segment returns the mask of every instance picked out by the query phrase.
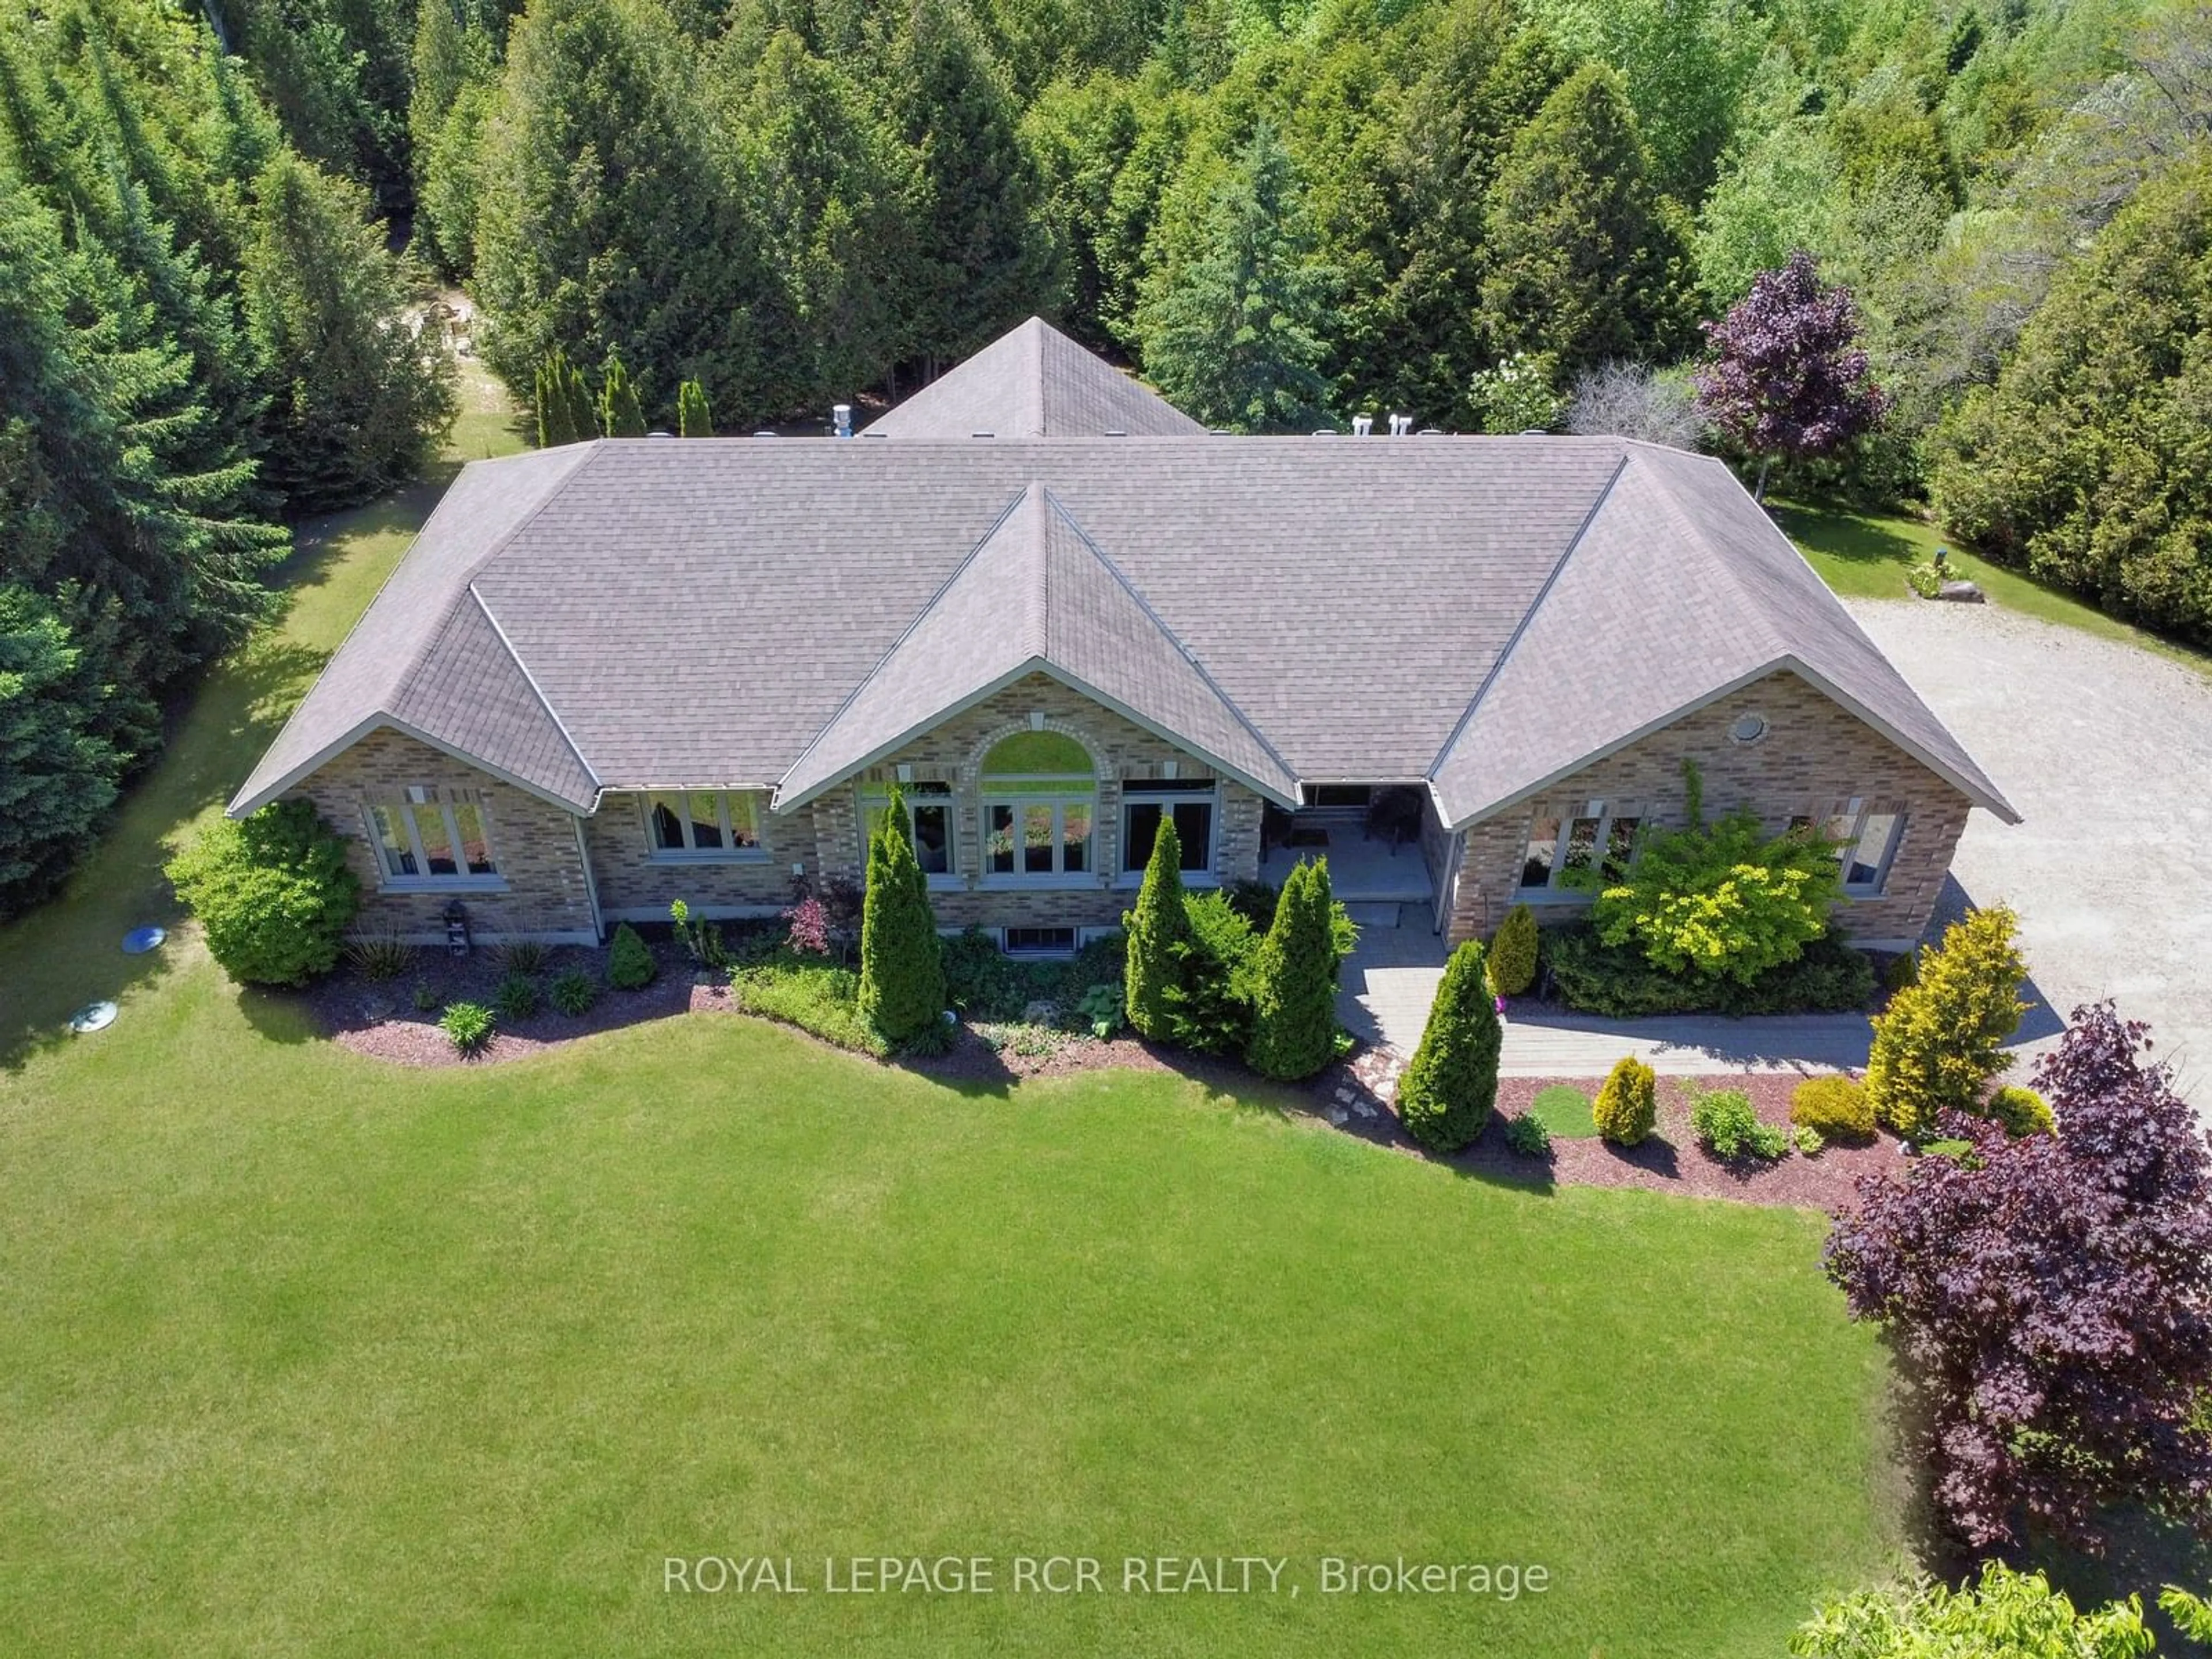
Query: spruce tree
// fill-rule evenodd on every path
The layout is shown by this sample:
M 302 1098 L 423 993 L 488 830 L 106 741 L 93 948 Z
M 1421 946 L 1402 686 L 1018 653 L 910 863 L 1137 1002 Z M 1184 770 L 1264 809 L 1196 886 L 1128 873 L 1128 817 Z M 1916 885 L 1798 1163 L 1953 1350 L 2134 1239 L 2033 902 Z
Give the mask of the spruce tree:
M 684 380 L 679 390 L 678 413 L 678 435 L 684 438 L 702 438 L 714 436 L 708 399 L 701 384 L 696 380 Z
M 606 361 L 599 414 L 601 430 L 609 438 L 635 438 L 647 436 L 647 430 L 638 399 L 619 354 L 610 353 Z
M 1272 1078 L 1293 1081 L 1316 1074 L 1334 1058 L 1339 963 L 1333 919 L 1333 900 L 1325 859 L 1296 866 L 1279 896 L 1272 926 L 1258 947 L 1254 969 L 1252 1030 L 1245 1057 L 1255 1070 Z
M 1122 916 L 1127 937 L 1125 997 L 1129 1023 L 1142 1036 L 1159 1042 L 1173 1036 L 1178 994 L 1183 991 L 1194 942 L 1180 869 L 1180 844 L 1171 814 L 1164 811 L 1134 908 Z
M 1433 1150 L 1453 1152 L 1473 1142 L 1486 1126 L 1495 1103 L 1503 1031 L 1486 981 L 1484 949 L 1479 941 L 1470 940 L 1459 946 L 1449 959 L 1419 1046 L 1400 1081 L 1397 1104 L 1401 1121 L 1413 1138 Z
M 895 1046 L 910 1043 L 943 1018 L 945 994 L 939 943 L 922 872 L 908 838 L 907 809 L 902 793 L 894 784 L 886 808 L 871 839 L 861 927 L 859 1009 L 863 1019 Z
M 96 732 L 105 691 L 90 676 L 63 619 L 40 597 L 20 586 L 0 586 L 0 920 L 44 897 L 115 799 L 123 757 Z

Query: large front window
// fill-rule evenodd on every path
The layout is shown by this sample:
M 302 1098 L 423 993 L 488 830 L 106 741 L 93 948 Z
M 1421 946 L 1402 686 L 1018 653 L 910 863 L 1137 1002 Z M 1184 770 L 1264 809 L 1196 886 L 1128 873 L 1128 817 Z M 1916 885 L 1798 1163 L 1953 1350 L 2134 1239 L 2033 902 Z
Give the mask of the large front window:
M 1180 869 L 1186 873 L 1207 872 L 1212 868 L 1215 785 L 1210 781 L 1160 780 L 1132 780 L 1123 784 L 1121 865 L 1124 873 L 1139 873 L 1147 867 L 1163 822 L 1172 821 L 1178 838 Z
M 1085 874 L 1092 871 L 1096 807 L 1096 776 L 1090 753 L 1079 742 L 1062 733 L 1035 730 L 1016 733 L 997 743 L 983 757 L 981 779 L 986 874 L 1018 879 L 1047 879 Z
M 758 794 L 749 791 L 675 791 L 648 793 L 646 805 L 652 854 L 659 859 L 740 858 L 760 855 Z
M 386 882 L 462 882 L 496 878 L 483 808 L 472 799 L 380 804 L 369 808 L 370 824 Z
M 1585 802 L 1571 811 L 1540 811 L 1533 817 L 1517 884 L 1523 892 L 1574 892 L 1584 890 L 1593 872 L 1601 882 L 1616 883 L 1624 878 L 1632 860 L 1642 817 L 1635 805 L 1600 801 Z

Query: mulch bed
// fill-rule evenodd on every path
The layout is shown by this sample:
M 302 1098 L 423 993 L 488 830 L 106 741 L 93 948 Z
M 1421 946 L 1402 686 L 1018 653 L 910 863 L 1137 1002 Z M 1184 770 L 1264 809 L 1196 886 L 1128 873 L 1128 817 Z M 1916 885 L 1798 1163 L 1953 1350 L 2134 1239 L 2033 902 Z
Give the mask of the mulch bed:
M 1425 1152 L 1403 1132 L 1391 1104 L 1401 1058 L 1387 1048 L 1363 1048 L 1323 1073 L 1306 1092 L 1312 1115 L 1366 1141 L 1480 1174 L 1530 1184 L 1627 1188 L 1756 1203 L 1839 1210 L 1853 1203 L 1855 1178 L 1870 1172 L 1900 1178 L 1907 1159 L 1899 1143 L 1885 1136 L 1871 1147 L 1832 1146 L 1813 1158 L 1793 1152 L 1776 1164 L 1722 1164 L 1698 1147 L 1688 1125 L 1691 1087 L 1741 1089 L 1764 1120 L 1786 1127 L 1797 1074 L 1717 1073 L 1695 1079 L 1661 1078 L 1658 1127 L 1638 1148 L 1618 1148 L 1596 1139 L 1554 1138 L 1548 1158 L 1528 1158 L 1509 1151 L 1498 1120 L 1470 1149 L 1446 1158 Z M 495 950 L 480 949 L 459 960 L 425 949 L 411 974 L 374 983 L 346 968 L 301 994 L 322 1026 L 341 1047 L 371 1058 L 411 1066 L 490 1064 L 524 1058 L 580 1037 L 680 1013 L 735 1012 L 735 1002 L 719 974 L 704 984 L 680 945 L 650 940 L 661 972 L 641 992 L 605 991 L 586 1014 L 571 1018 L 547 1008 L 526 1021 L 502 1022 L 483 1052 L 465 1061 L 436 1024 L 445 1004 L 462 1000 L 491 1004 L 507 969 Z M 1109 1039 L 1019 1027 L 963 1025 L 946 1054 L 900 1060 L 901 1067 L 950 1082 L 1004 1082 L 1112 1068 L 1176 1073 L 1226 1091 L 1254 1081 L 1236 1064 L 1162 1049 L 1128 1036 Z M 1594 1094 L 1599 1078 L 1501 1079 L 1498 1118 L 1523 1111 L 1542 1088 L 1561 1082 Z M 540 983 L 573 964 L 600 975 L 605 952 L 564 946 L 550 951 Z M 416 982 L 427 984 L 437 1006 L 420 1012 L 413 1002 Z

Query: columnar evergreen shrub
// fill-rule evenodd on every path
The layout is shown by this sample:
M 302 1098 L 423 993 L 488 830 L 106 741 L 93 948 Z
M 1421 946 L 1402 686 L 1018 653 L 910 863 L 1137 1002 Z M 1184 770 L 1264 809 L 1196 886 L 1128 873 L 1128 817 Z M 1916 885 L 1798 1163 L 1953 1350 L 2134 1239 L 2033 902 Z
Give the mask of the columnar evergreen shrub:
M 619 990 L 640 990 L 657 976 L 657 963 L 649 948 L 629 923 L 619 924 L 611 944 L 607 969 L 607 983 Z
M 1876 1127 L 1874 1109 L 1863 1085 L 1847 1077 L 1829 1076 L 1805 1079 L 1793 1092 L 1790 1116 L 1792 1123 L 1815 1130 L 1824 1142 L 1846 1141 L 1862 1143 L 1873 1139 Z
M 1539 930 L 1533 909 L 1526 903 L 1517 903 L 1508 911 L 1493 938 L 1487 956 L 1487 976 L 1492 989 L 1498 996 L 1512 997 L 1524 994 L 1534 981 L 1539 963 Z
M 942 1019 L 945 1004 L 945 985 L 934 917 L 927 896 L 926 880 L 908 839 L 907 811 L 902 792 L 894 784 L 885 809 L 871 838 L 861 927 L 860 971 L 858 1006 L 862 1019 L 894 1045 L 912 1042 Z
M 1495 1103 L 1502 1030 L 1485 973 L 1485 953 L 1481 943 L 1471 939 L 1458 947 L 1450 958 L 1419 1045 L 1400 1082 L 1397 1109 L 1408 1133 L 1427 1147 L 1454 1152 L 1473 1142 L 1486 1125 Z
M 1974 912 L 1947 930 L 1940 948 L 1923 951 L 1917 983 L 1897 992 L 1885 1012 L 1878 1016 L 1865 1083 L 1878 1121 L 1899 1133 L 1917 1139 L 1929 1135 L 1942 1110 L 1972 1112 L 1988 1083 L 2005 1065 L 2002 1047 L 2025 1009 L 2017 994 L 2027 972 L 2014 940 L 2015 917 L 2002 907 Z
M 1626 1146 L 1638 1146 L 1651 1133 L 1656 1117 L 1656 1074 L 1652 1067 L 1632 1055 L 1621 1058 L 1612 1068 L 1593 1105 L 1593 1115 L 1601 1136 L 1609 1143 Z
M 1284 887 L 1272 926 L 1258 947 L 1254 968 L 1252 1031 L 1245 1058 L 1255 1071 L 1276 1079 L 1294 1080 L 1315 1075 L 1334 1056 L 1339 961 L 1331 915 L 1333 900 L 1326 861 L 1300 862 Z
M 1134 908 L 1122 916 L 1127 939 L 1126 995 L 1129 1023 L 1142 1036 L 1157 1041 L 1171 1040 L 1175 994 L 1184 988 L 1193 938 L 1181 876 L 1179 840 L 1170 815 L 1164 814 Z
M 708 398 L 702 384 L 696 380 L 685 380 L 680 385 L 678 410 L 678 436 L 685 438 L 701 438 L 714 436 Z
M 647 428 L 638 398 L 620 356 L 611 352 L 606 362 L 599 413 L 601 428 L 607 437 L 630 438 L 647 436 Z
M 535 398 L 539 448 L 548 448 L 572 443 L 595 434 L 596 423 L 580 372 L 573 367 L 557 346 L 538 363 L 535 376 Z
M 242 821 L 218 817 L 165 871 L 181 899 L 200 921 L 210 953 L 234 979 L 248 983 L 300 985 L 334 967 L 345 931 L 359 907 L 359 881 L 347 866 L 343 843 L 305 800 L 271 802 Z

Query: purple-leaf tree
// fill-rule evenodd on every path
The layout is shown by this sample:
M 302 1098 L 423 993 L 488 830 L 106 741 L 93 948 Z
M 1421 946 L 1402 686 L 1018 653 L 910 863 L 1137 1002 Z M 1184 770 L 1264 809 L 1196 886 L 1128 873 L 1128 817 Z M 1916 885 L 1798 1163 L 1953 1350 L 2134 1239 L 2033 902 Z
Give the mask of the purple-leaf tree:
M 1861 1178 L 1856 1213 L 1838 1217 L 1825 1262 L 1856 1316 L 1884 1326 L 1911 1395 L 1942 1518 L 1977 1548 L 2019 1539 L 2022 1522 L 2079 1547 L 2101 1548 L 2100 1515 L 2114 1504 L 2136 1499 L 2212 1535 L 2212 1171 L 2206 1134 L 2161 1066 L 2138 1063 L 2146 1028 L 2118 1018 L 2109 1002 L 2077 1009 L 2058 1049 L 2038 1063 L 2034 1080 L 2056 1109 L 2057 1132 L 2010 1141 L 1998 1125 L 1947 1113 L 1945 1132 L 1973 1143 L 1971 1156 L 1920 1158 L 1903 1184 L 1875 1176 Z
M 1711 356 L 1693 376 L 1701 410 L 1711 424 L 1741 448 L 1761 458 L 1755 495 L 1762 501 L 1769 469 L 1777 453 L 1805 459 L 1832 453 L 1878 423 L 1887 406 L 1887 396 L 1871 381 L 1867 356 L 1857 345 L 1858 314 L 1849 289 L 1822 285 L 1813 255 L 1799 249 L 1782 268 L 1759 273 L 1747 295 L 1720 321 L 1704 324 Z

